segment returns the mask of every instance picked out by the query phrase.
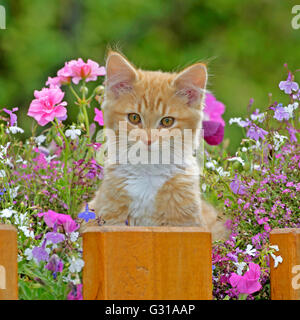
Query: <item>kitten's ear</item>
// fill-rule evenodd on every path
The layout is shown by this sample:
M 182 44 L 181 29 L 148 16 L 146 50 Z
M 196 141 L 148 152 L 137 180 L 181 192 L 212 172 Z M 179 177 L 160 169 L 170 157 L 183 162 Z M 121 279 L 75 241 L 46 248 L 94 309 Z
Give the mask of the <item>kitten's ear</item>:
M 127 92 L 133 89 L 132 88 L 133 84 L 137 77 L 136 69 L 131 65 L 131 63 L 127 61 L 125 57 L 118 53 L 113 51 L 110 51 L 106 63 L 106 86 L 108 90 L 114 93 L 115 97 L 117 97 L 124 92 Z
M 205 92 L 207 80 L 207 70 L 205 65 L 201 63 L 197 63 L 185 69 L 178 74 L 174 80 L 173 84 L 176 88 L 176 94 L 184 98 L 187 105 L 192 106 L 199 106 L 202 101 Z

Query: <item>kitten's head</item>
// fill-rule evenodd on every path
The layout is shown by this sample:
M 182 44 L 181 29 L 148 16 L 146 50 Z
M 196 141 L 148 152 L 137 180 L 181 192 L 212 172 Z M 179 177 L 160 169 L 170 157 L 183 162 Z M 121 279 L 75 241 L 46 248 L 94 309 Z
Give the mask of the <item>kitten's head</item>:
M 126 122 L 128 133 L 134 130 L 135 132 L 144 131 L 147 135 L 142 134 L 140 139 L 148 148 L 159 142 L 159 137 L 158 130 L 162 131 L 177 132 L 183 133 L 183 129 L 189 129 L 194 132 L 201 127 L 203 100 L 204 102 L 207 77 L 206 66 L 201 63 L 197 63 L 190 66 L 178 73 L 172 73 L 157 71 L 146 71 L 135 68 L 125 57 L 118 53 L 111 51 L 108 55 L 106 66 L 105 97 L 103 105 L 104 117 L 104 121 L 106 128 L 113 129 L 118 135 L 119 129 L 119 124 L 121 121 Z

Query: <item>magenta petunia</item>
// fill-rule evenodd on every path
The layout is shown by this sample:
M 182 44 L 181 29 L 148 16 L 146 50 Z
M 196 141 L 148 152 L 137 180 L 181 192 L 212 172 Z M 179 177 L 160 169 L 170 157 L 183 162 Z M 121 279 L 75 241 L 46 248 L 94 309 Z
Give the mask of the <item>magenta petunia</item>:
M 237 288 L 238 292 L 242 294 L 251 294 L 260 290 L 262 287 L 259 280 L 260 278 L 260 268 L 257 264 L 250 262 L 249 265 L 249 270 L 242 276 L 235 273 L 232 273 L 229 279 L 229 284 L 230 282 L 231 286 Z
M 74 221 L 70 215 L 62 214 L 56 212 L 51 210 L 46 211 L 48 212 L 39 213 L 38 215 L 39 217 L 43 216 L 45 223 L 49 226 L 47 227 L 53 228 L 55 224 L 59 225 L 63 225 L 64 228 L 67 233 L 71 233 L 79 228 L 79 225 Z
M 44 88 L 40 91 L 35 90 L 34 94 L 35 98 L 31 103 L 27 114 L 32 117 L 37 121 L 39 125 L 43 126 L 54 120 L 56 118 L 59 120 L 63 120 L 66 118 L 67 112 L 66 108 L 67 102 L 62 101 L 64 96 L 64 92 L 58 87 L 54 87 L 50 88 Z
M 215 97 L 211 94 L 207 93 L 205 101 L 205 106 L 203 111 L 204 113 L 204 119 L 203 124 L 204 138 L 207 143 L 211 145 L 216 145 L 220 144 L 223 140 L 224 136 L 224 130 L 225 122 L 222 118 L 222 114 L 224 113 L 225 109 L 224 104 L 219 101 L 217 101 Z
M 104 125 L 103 113 L 102 110 L 100 110 L 96 108 L 94 109 L 96 116 L 95 114 L 94 121 L 98 122 L 99 125 L 102 126 Z
M 206 96 L 204 110 L 204 120 L 218 122 L 225 126 L 225 122 L 222 118 L 222 114 L 224 113 L 225 109 L 225 105 L 221 102 L 217 100 L 216 99 L 211 93 L 207 93 Z

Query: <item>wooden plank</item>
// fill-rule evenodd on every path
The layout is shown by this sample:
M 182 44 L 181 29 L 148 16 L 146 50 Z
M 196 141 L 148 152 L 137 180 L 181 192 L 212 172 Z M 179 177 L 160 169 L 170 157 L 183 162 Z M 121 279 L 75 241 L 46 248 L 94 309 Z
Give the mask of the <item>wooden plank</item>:
M 17 232 L 14 226 L 8 225 L 0 225 L 0 300 L 18 300 L 18 285 L 17 262 Z
M 193 227 L 146 227 L 109 226 L 105 227 L 88 227 L 83 234 L 83 257 L 85 264 L 83 271 L 83 298 L 87 300 L 146 300 L 150 299 L 159 300 L 177 299 L 182 300 L 212 300 L 212 292 L 211 232 L 204 232 L 201 228 Z
M 300 300 L 300 229 L 285 228 L 283 229 L 274 229 L 270 234 L 270 243 L 273 245 L 278 245 L 280 251 L 273 253 L 277 256 L 280 255 L 283 259 L 282 263 L 279 263 L 275 269 L 273 257 L 270 257 L 271 277 L 271 300 Z

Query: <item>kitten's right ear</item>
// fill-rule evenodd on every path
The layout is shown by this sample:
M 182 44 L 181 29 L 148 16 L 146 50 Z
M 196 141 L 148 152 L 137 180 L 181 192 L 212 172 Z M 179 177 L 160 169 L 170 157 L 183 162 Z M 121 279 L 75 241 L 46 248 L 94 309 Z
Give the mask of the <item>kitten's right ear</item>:
M 111 50 L 108 55 L 106 63 L 106 80 L 105 85 L 106 83 L 107 90 L 111 91 L 117 99 L 121 94 L 132 90 L 133 84 L 137 77 L 136 69 L 120 54 Z

